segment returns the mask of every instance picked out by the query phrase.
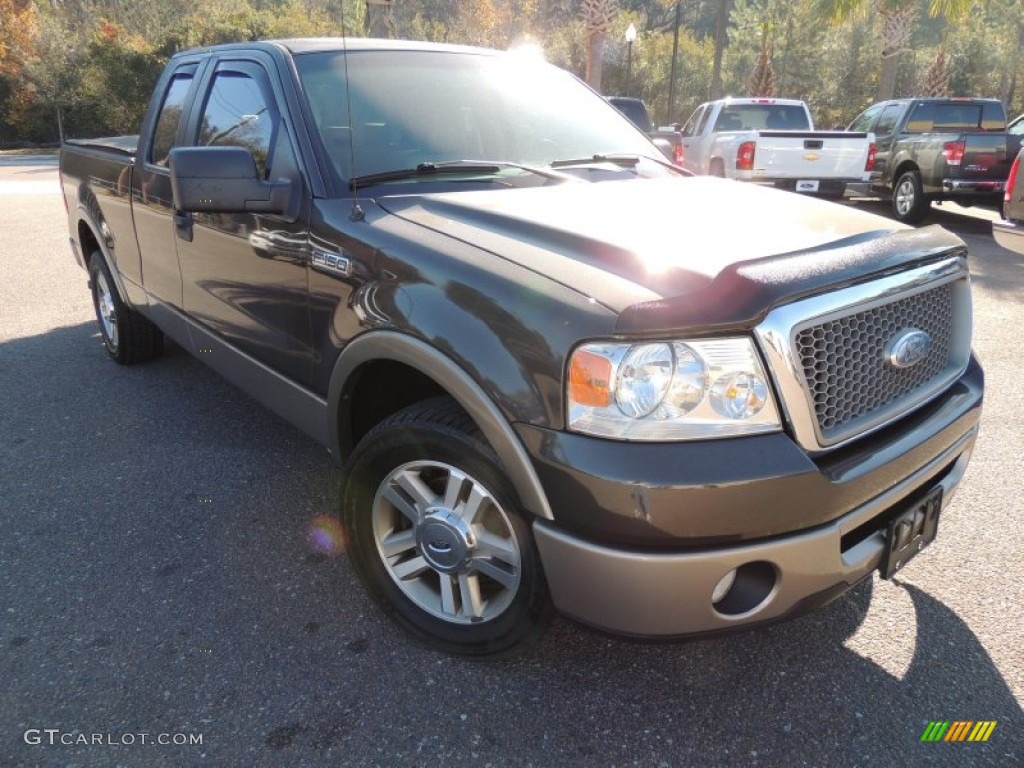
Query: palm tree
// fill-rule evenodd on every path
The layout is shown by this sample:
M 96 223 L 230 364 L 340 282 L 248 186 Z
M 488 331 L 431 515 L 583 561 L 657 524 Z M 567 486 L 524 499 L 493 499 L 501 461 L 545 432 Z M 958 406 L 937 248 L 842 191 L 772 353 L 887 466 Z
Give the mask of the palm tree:
M 727 41 L 727 33 L 730 10 L 730 0 L 717 0 L 716 7 L 716 21 L 711 90 L 711 99 L 721 99 L 724 95 L 721 73 L 722 60 Z
M 387 38 L 394 38 L 394 19 L 392 13 L 392 0 L 366 0 L 366 33 L 368 37 Z
M 754 69 L 747 81 L 747 95 L 753 97 L 770 97 L 774 95 L 774 74 L 772 62 L 773 44 L 770 38 L 771 24 L 766 22 L 761 23 L 762 46 L 761 51 Z
M 602 59 L 605 39 L 614 21 L 618 11 L 616 0 L 582 0 L 580 14 L 583 20 L 587 43 L 586 80 L 591 87 L 600 92 L 602 75 Z
M 855 17 L 870 14 L 877 15 L 882 29 L 881 51 L 882 57 L 882 73 L 877 94 L 878 101 L 889 99 L 894 96 L 899 54 L 906 50 L 918 19 L 919 7 L 917 0 L 815 0 L 816 9 L 821 17 L 829 19 L 837 25 Z M 973 0 L 930 0 L 928 15 L 936 17 L 941 15 L 952 21 L 964 17 L 973 5 Z

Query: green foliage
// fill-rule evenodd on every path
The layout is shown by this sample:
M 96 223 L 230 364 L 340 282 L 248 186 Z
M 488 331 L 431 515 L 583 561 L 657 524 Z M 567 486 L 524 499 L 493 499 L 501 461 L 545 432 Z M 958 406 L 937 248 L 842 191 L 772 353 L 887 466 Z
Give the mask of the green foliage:
M 70 137 L 136 132 L 154 83 L 166 60 L 177 50 L 220 43 L 265 38 L 340 35 L 343 19 L 349 36 L 364 35 L 366 0 L 41 0 L 0 0 L 0 142 L 56 140 L 58 112 Z M 1011 116 L 1024 112 L 1024 0 L 980 0 L 966 16 L 967 0 L 733 0 L 721 76 L 726 93 L 744 94 L 762 48 L 762 29 L 770 30 L 774 94 L 807 100 L 819 127 L 845 124 L 874 100 L 882 77 L 880 10 L 911 5 L 919 10 L 908 49 L 897 58 L 895 95 L 916 95 L 945 41 L 952 94 L 1002 97 Z M 695 106 L 710 97 L 717 1 L 682 0 L 675 107 L 668 107 L 676 0 L 618 0 L 620 10 L 606 38 L 602 58 L 602 88 L 606 94 L 625 94 L 627 50 L 623 32 L 631 21 L 640 33 L 633 45 L 631 93 L 646 100 L 658 124 L 685 120 Z M 550 61 L 582 77 L 586 67 L 586 38 L 578 0 L 393 0 L 393 15 L 397 37 L 506 48 L 522 41 L 538 44 Z

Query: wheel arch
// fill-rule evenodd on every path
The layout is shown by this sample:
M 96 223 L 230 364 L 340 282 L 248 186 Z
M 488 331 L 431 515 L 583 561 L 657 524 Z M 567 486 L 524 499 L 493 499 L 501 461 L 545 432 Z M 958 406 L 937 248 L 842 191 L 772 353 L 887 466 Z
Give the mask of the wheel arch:
M 902 175 L 910 170 L 920 174 L 920 167 L 916 162 L 908 158 L 904 158 L 896 165 L 895 170 L 892 176 L 891 183 L 893 190 L 895 190 L 896 184 Z
M 345 347 L 333 369 L 328 391 L 328 448 L 339 463 L 347 458 L 361 435 L 380 419 L 427 396 L 447 395 L 457 402 L 475 423 L 499 458 L 527 510 L 537 517 L 553 520 L 553 514 L 536 472 L 524 447 L 508 421 L 491 398 L 467 372 L 434 347 L 415 337 L 392 331 L 372 331 L 356 338 Z M 394 375 L 403 375 L 403 386 L 395 390 L 397 394 L 366 410 L 364 394 L 369 391 L 378 392 L 375 383 Z
M 88 274 L 93 254 L 98 252 L 104 260 L 114 282 L 114 288 L 123 303 L 131 307 L 126 290 L 107 241 L 100 234 L 102 228 L 86 206 L 79 204 L 78 211 L 77 235 L 82 257 L 83 264 Z

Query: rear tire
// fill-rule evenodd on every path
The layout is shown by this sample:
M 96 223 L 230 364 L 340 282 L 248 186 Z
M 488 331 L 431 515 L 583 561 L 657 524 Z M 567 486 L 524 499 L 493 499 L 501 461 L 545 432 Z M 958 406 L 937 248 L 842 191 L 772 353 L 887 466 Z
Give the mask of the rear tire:
M 98 251 L 91 254 L 89 267 L 90 283 L 94 308 L 105 348 L 110 357 L 120 364 L 127 365 L 144 362 L 159 356 L 163 349 L 163 334 L 153 323 L 124 304 L 117 292 L 114 281 L 102 255 Z
M 498 460 L 468 415 L 449 398 L 436 398 L 413 405 L 387 418 L 361 439 L 347 464 L 340 496 L 340 516 L 347 533 L 351 563 L 370 594 L 392 619 L 422 643 L 446 652 L 478 658 L 491 658 L 516 654 L 540 636 L 551 614 L 551 605 L 536 546 L 514 490 Z
M 894 216 L 898 221 L 908 224 L 916 224 L 923 220 L 929 210 L 930 204 L 923 194 L 920 174 L 916 171 L 908 171 L 901 175 L 897 181 L 893 192 L 892 205 Z

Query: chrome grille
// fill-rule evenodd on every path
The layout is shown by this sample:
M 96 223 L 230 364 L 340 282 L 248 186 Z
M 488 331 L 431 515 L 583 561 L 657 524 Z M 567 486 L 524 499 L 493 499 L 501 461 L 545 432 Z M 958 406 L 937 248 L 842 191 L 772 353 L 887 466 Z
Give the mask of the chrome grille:
M 802 329 L 796 334 L 794 350 L 803 370 L 821 436 L 828 442 L 846 432 L 860 420 L 913 393 L 943 375 L 950 365 L 954 332 L 954 290 L 951 282 L 918 294 Z M 888 363 L 888 347 L 899 332 L 910 329 L 922 330 L 930 336 L 933 345 L 925 358 L 911 367 L 899 369 Z
M 771 371 L 788 426 L 799 445 L 812 452 L 831 449 L 895 421 L 940 393 L 967 369 L 970 358 L 972 315 L 968 265 L 962 252 L 953 252 L 945 259 L 775 307 L 756 328 L 757 339 Z M 887 362 L 892 354 L 899 358 L 908 348 L 901 343 L 912 335 L 911 328 L 927 333 L 933 342 L 927 356 L 902 369 Z

